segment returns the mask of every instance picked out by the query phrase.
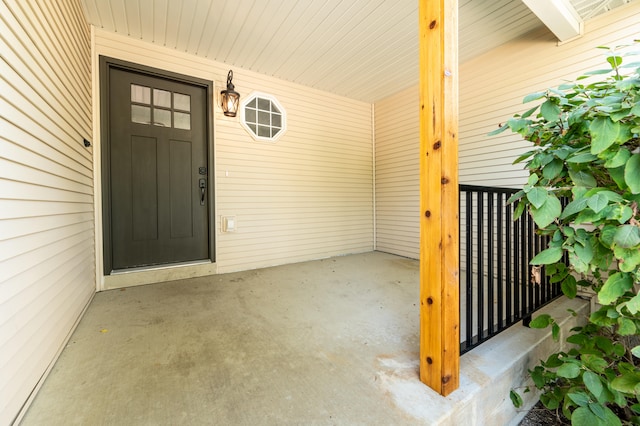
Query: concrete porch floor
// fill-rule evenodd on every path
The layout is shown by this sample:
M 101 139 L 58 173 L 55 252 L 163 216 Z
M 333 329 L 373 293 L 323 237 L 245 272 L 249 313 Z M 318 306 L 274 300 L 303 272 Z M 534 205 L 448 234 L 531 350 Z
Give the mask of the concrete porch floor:
M 373 252 L 256 270 L 197 278 L 98 293 L 24 417 L 22 425 L 176 425 L 180 424 L 253 425 L 350 425 L 507 424 L 505 419 L 484 420 L 496 406 L 475 407 L 452 414 L 451 407 L 470 406 L 473 393 L 482 393 L 483 369 L 484 357 L 504 357 L 504 349 L 499 346 L 485 356 L 472 355 L 486 344 L 464 356 L 460 389 L 445 399 L 418 382 L 419 262 L 379 252 Z M 519 350 L 544 338 L 542 330 L 527 330 L 533 332 L 530 340 L 518 341 Z M 509 404 L 508 390 L 492 396 L 500 405 Z

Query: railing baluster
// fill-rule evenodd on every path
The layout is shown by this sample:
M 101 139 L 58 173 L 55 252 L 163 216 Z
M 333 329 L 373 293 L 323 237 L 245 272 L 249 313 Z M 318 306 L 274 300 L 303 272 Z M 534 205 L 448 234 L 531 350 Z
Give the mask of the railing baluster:
M 468 232 L 466 238 L 466 265 L 467 269 L 466 274 L 466 341 L 468 346 L 473 345 L 473 269 L 473 232 Z M 473 206 L 473 191 L 467 191 L 466 196 L 466 230 L 472 230 Z
M 520 259 L 521 265 L 521 275 L 520 284 L 521 290 L 520 294 L 521 298 L 521 318 L 526 318 L 529 314 L 529 308 L 527 300 L 528 288 L 527 284 L 529 281 L 529 266 L 528 268 L 529 260 L 530 236 L 528 231 L 529 227 L 530 217 L 528 214 L 523 214 L 521 223 L 522 235 L 522 254 Z
M 494 335 L 494 276 L 495 272 L 494 257 L 494 207 L 493 205 L 494 201 L 493 192 L 487 192 L 487 223 L 488 227 L 487 232 L 487 291 L 487 322 L 488 336 Z
M 513 321 L 517 321 L 521 319 L 520 296 L 520 254 L 522 246 L 520 235 L 521 223 L 514 223 L 513 244 L 513 251 L 514 255 L 513 262 L 513 269 L 514 273 L 513 284 L 513 312 L 514 314 Z
M 478 190 L 477 197 L 477 217 L 476 221 L 477 231 L 477 279 L 477 288 L 476 292 L 477 302 L 476 311 L 477 309 L 477 326 L 476 335 L 480 341 L 484 336 L 484 266 L 484 210 L 484 192 Z
M 503 210 L 504 194 L 500 193 L 497 193 L 496 208 L 497 212 L 497 276 L 497 326 L 499 331 L 503 327 L 504 323 L 504 316 L 503 318 L 504 310 L 503 305 L 504 301 L 503 284 L 503 254 Z
M 546 248 L 548 237 L 537 235 L 535 225 L 530 216 L 526 213 L 514 222 L 512 218 L 514 210 L 512 205 L 506 205 L 507 198 L 516 192 L 516 189 L 494 188 L 466 185 L 460 185 L 460 200 L 464 200 L 464 211 L 460 213 L 461 222 L 463 217 L 467 232 L 463 229 L 461 233 L 465 239 L 465 255 L 461 265 L 466 269 L 464 282 L 461 291 L 466 308 L 462 316 L 465 326 L 464 340 L 461 344 L 461 352 L 467 351 L 522 319 L 528 319 L 532 312 L 561 294 L 560 285 L 550 283 L 542 270 L 540 284 L 534 284 L 530 276 L 529 261 L 537 253 Z
M 513 207 L 509 204 L 505 209 L 506 216 L 505 219 L 505 228 L 506 234 L 505 239 L 506 245 L 505 249 L 506 279 L 506 283 L 505 287 L 506 291 L 506 304 L 507 302 L 506 311 L 506 323 L 509 324 L 513 321 L 512 300 L 512 288 L 511 284 L 513 280 L 513 271 L 514 257 L 512 249 L 513 227 L 512 215 Z

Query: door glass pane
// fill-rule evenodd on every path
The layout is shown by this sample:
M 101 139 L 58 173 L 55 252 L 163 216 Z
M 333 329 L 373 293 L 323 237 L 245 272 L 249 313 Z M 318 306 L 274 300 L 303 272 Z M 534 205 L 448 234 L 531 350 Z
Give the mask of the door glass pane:
M 131 101 L 133 102 L 146 104 L 150 104 L 150 88 L 148 87 L 132 84 L 131 85 Z
M 167 110 L 159 109 L 154 109 L 154 123 L 152 124 L 159 126 L 171 127 L 171 111 Z
M 174 93 L 174 108 L 180 110 L 186 111 L 190 111 L 190 97 L 191 96 L 178 93 Z
M 174 127 L 178 129 L 191 130 L 190 115 L 189 113 L 174 112 Z
M 135 123 L 150 124 L 151 120 L 151 108 L 149 107 L 137 105 L 131 105 L 131 121 Z
M 154 89 L 154 105 L 162 107 L 171 108 L 171 92 L 157 89 Z

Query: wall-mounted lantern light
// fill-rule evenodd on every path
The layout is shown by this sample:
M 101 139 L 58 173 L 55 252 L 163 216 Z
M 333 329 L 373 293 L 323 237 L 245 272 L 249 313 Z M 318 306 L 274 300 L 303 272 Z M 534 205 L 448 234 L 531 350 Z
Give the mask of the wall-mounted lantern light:
M 233 71 L 229 70 L 227 78 L 227 86 L 226 90 L 221 91 L 221 105 L 224 115 L 231 117 L 235 117 L 237 113 L 239 105 L 239 100 L 240 94 L 234 90 L 234 86 L 232 82 L 233 75 Z

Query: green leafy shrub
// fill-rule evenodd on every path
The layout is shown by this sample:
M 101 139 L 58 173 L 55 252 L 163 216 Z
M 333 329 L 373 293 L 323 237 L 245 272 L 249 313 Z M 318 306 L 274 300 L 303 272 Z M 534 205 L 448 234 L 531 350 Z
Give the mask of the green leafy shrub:
M 566 341 L 572 344 L 570 350 L 553 354 L 530 371 L 535 386 L 542 390 L 541 401 L 549 409 L 559 411 L 575 425 L 607 425 L 640 424 L 640 348 L 637 336 L 640 329 L 640 214 L 640 62 L 633 62 L 635 44 L 607 53 L 608 68 L 586 73 L 575 82 L 527 96 L 523 102 L 538 101 L 542 102 L 521 115 L 516 115 L 492 135 L 510 129 L 534 144 L 534 149 L 516 159 L 515 164 L 523 161 L 530 174 L 527 185 L 509 200 L 516 204 L 516 218 L 528 210 L 541 232 L 551 237 L 548 247 L 533 258 L 531 264 L 543 266 L 551 282 L 559 282 L 565 295 L 573 299 L 581 289 L 593 291 L 601 307 L 590 315 L 585 326 L 574 328 Z M 530 325 L 539 328 L 553 326 L 554 338 L 558 336 L 557 323 L 547 315 L 539 315 Z M 517 404 L 521 402 L 519 395 L 512 391 L 511 399 Z

